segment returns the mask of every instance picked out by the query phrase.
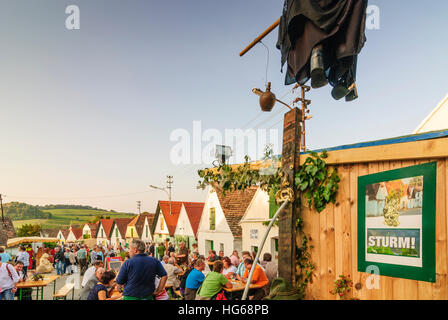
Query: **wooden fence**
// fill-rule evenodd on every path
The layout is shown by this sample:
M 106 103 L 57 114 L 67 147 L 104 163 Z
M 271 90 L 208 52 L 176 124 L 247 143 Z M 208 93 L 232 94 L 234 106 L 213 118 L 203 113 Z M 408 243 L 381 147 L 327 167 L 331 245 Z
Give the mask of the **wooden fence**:
M 338 168 L 341 179 L 336 205 L 330 205 L 320 214 L 305 207 L 300 210 L 304 221 L 304 231 L 311 238 L 310 245 L 314 246 L 311 252 L 313 261 L 316 267 L 312 281 L 307 290 L 307 299 L 338 299 L 329 292 L 333 288 L 335 280 L 341 275 L 349 276 L 358 289 L 353 288 L 352 296 L 364 300 L 444 299 L 448 299 L 448 247 L 447 240 L 448 218 L 448 131 L 439 138 L 424 140 L 420 135 L 416 142 L 411 139 L 399 143 L 357 147 L 340 150 L 330 151 L 327 163 Z M 380 276 L 380 289 L 367 289 L 365 280 L 371 275 L 357 271 L 357 224 L 358 206 L 357 199 L 358 177 L 369 174 L 437 161 L 436 229 L 436 283 Z M 303 155 L 301 160 L 302 164 L 305 158 Z

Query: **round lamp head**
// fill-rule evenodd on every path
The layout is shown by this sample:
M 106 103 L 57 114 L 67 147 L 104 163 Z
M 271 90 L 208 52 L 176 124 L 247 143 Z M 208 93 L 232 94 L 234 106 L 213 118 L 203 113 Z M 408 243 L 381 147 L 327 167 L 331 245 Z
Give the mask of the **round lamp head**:
M 269 82 L 265 92 L 261 94 L 259 104 L 260 102 L 260 106 L 263 112 L 271 112 L 276 102 L 276 96 L 270 91 L 271 87 L 271 83 Z

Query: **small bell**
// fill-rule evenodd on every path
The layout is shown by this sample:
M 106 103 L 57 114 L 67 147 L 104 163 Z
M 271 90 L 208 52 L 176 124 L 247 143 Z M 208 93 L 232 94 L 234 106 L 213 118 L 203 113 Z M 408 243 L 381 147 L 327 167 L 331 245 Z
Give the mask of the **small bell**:
M 265 92 L 261 94 L 260 99 L 260 106 L 263 112 L 271 112 L 276 102 L 276 96 L 270 91 L 271 89 L 271 84 L 269 81 Z

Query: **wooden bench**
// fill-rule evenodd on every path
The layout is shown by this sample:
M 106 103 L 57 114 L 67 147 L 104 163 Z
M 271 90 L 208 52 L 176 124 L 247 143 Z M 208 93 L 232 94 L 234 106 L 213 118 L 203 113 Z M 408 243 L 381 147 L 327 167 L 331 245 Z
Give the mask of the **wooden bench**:
M 73 283 L 70 283 L 66 284 L 54 294 L 53 299 L 53 300 L 57 300 L 62 299 L 66 300 L 67 295 L 72 291 L 72 301 L 74 298 L 74 285 Z

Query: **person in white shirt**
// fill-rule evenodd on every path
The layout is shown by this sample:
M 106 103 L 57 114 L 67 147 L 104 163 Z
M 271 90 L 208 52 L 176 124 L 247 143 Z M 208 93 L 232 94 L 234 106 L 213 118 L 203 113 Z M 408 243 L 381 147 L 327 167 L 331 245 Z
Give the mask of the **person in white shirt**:
M 0 300 L 14 300 L 14 294 L 16 290 L 15 287 L 16 283 L 19 282 L 19 276 L 13 266 L 7 263 L 0 263 Z
M 95 276 L 95 273 L 97 269 L 101 267 L 101 269 L 104 265 L 102 261 L 96 261 L 93 266 L 89 267 L 86 271 L 84 275 L 82 283 L 81 284 L 83 288 L 91 278 Z
M 229 257 L 225 257 L 222 259 L 223 263 L 223 269 L 222 274 L 228 279 L 230 279 L 236 276 L 237 268 L 231 263 L 231 259 Z

